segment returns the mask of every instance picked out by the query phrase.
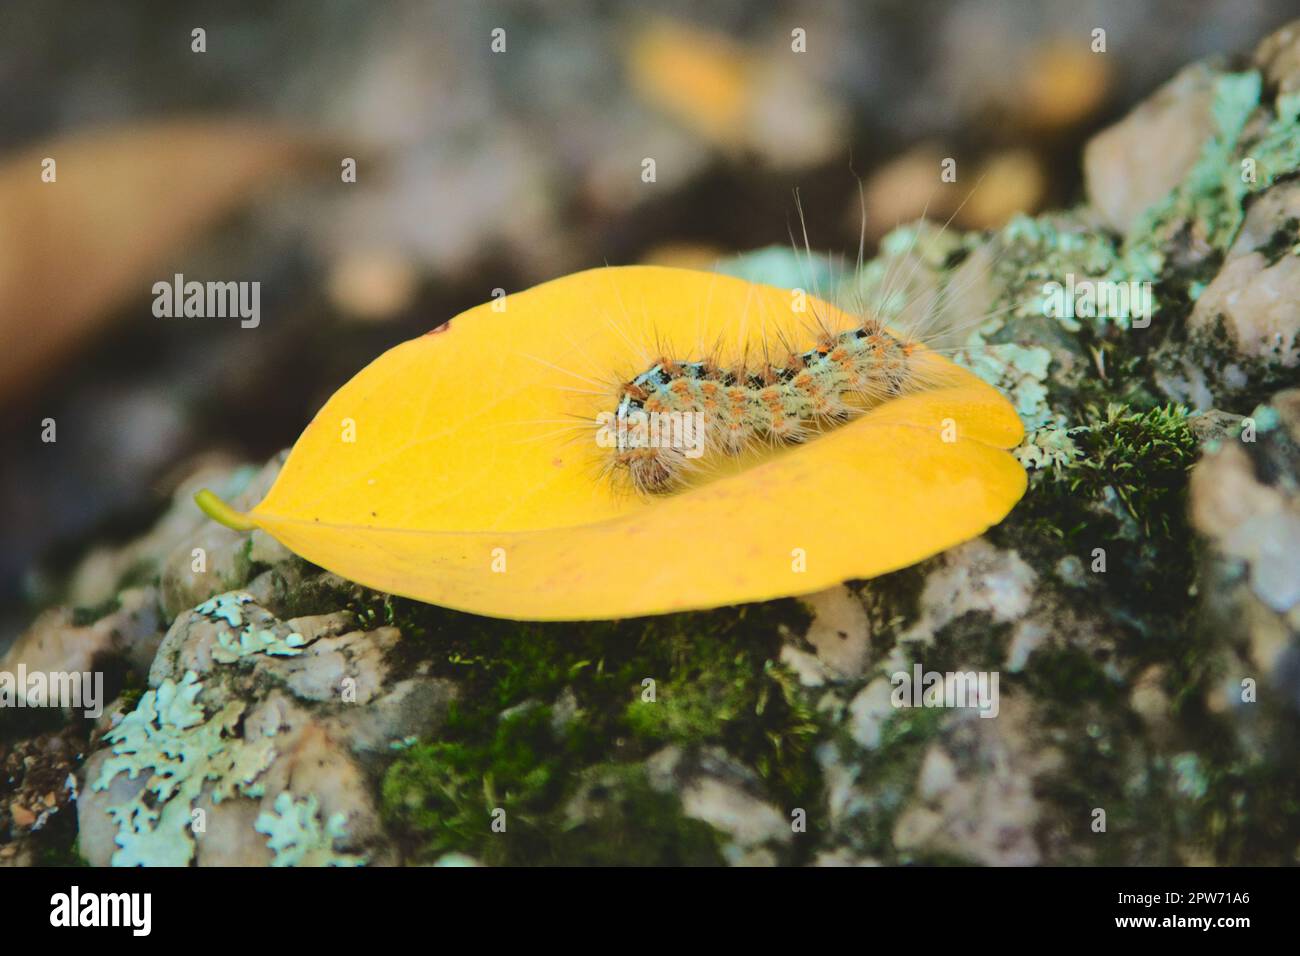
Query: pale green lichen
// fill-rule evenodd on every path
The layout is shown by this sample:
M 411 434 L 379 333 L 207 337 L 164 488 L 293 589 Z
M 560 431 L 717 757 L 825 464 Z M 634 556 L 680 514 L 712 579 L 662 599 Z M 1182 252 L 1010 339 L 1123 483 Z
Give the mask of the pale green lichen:
M 1257 72 L 1223 74 L 1216 81 L 1211 112 L 1216 131 L 1203 145 L 1200 155 L 1188 174 L 1171 193 L 1143 213 L 1129 234 L 1134 237 L 1125 247 L 1129 250 L 1149 255 L 1167 243 L 1172 234 L 1188 222 L 1196 222 L 1204 237 L 1214 248 L 1223 249 L 1230 243 L 1241 223 L 1243 199 L 1248 188 L 1234 159 L 1240 137 L 1259 101 L 1262 80 Z
M 213 659 L 220 663 L 234 663 L 251 656 L 261 654 L 273 656 L 294 656 L 299 654 L 306 641 L 301 634 L 294 632 L 284 636 L 277 635 L 274 631 L 248 625 L 235 634 L 224 632 L 218 636 L 218 645 L 212 649 Z
M 1008 395 L 1027 428 L 1034 428 L 1051 419 L 1052 414 L 1048 401 L 1047 379 L 1051 358 L 1050 350 L 1040 346 L 1023 346 L 1013 343 L 990 344 L 978 342 L 953 354 L 952 359 Z
M 951 262 L 983 241 L 976 235 L 966 235 L 923 221 L 896 228 L 881 240 L 881 254 L 839 285 L 832 297 L 854 306 L 866 308 L 889 321 L 899 319 L 909 306 L 911 280 L 928 274 L 935 279 L 934 306 L 939 309 L 953 295 Z M 1047 383 L 1051 352 L 1043 346 L 987 340 L 1005 327 L 1005 320 L 993 310 L 990 317 L 968 335 L 963 346 L 951 358 L 1007 394 L 1029 430 L 1052 420 Z M 1052 269 L 1078 269 L 1082 275 L 1116 276 L 1118 258 L 1110 241 L 1059 228 L 1051 223 L 1021 217 L 1004 229 L 1004 241 L 1011 244 L 1010 253 L 998 262 L 1005 282 L 1012 282 L 1029 298 L 1018 302 L 1013 310 L 1044 314 L 1040 280 L 1053 272 L 1039 272 L 1018 261 L 1025 257 L 1041 263 L 1045 246 L 1055 252 Z M 798 287 L 809 284 L 808 259 L 788 249 L 772 247 L 734 259 L 719 270 L 777 286 Z M 815 256 L 813 262 L 819 281 L 827 276 L 825 260 Z
M 1027 469 L 1065 468 L 1079 457 L 1081 453 L 1071 435 L 1080 430 L 1051 425 L 1037 429 L 1028 434 L 1024 443 L 1013 452 L 1017 459 Z
M 1088 226 L 1078 214 L 1068 213 L 1035 217 L 1015 216 L 996 236 L 998 257 L 993 268 L 995 285 L 1002 290 L 990 307 L 990 314 L 1018 318 L 1050 317 L 1072 334 L 1082 330 L 1084 318 L 1099 330 L 1109 323 L 1125 329 L 1136 315 L 1135 298 L 1117 301 L 1118 309 L 1081 308 L 1053 309 L 1052 283 L 1074 286 L 1083 302 L 1099 282 L 1119 284 L 1152 282 L 1158 276 L 1159 260 L 1137 254 L 1122 253 L 1113 240 L 1104 233 Z M 1151 313 L 1158 311 L 1159 301 L 1152 296 Z
M 769 246 L 723 260 L 716 267 L 717 272 L 752 282 L 793 289 L 800 288 L 814 294 L 826 288 L 831 279 L 831 267 L 826 257 L 819 255 L 797 255 L 791 247 Z
M 322 828 L 317 798 L 312 794 L 301 800 L 296 800 L 286 791 L 277 795 L 273 811 L 263 811 L 256 820 L 254 829 L 268 836 L 267 845 L 276 854 L 272 865 L 277 867 L 300 866 L 320 867 L 331 866 L 362 866 L 367 861 L 360 855 L 336 852 L 335 841 L 345 841 L 347 837 L 345 814 L 339 813 L 331 815 Z
M 1276 116 L 1259 138 L 1244 144 L 1242 148 L 1243 158 L 1253 159 L 1255 164 L 1254 182 L 1245 180 L 1239 175 L 1232 180 L 1233 194 L 1240 210 L 1247 194 L 1265 191 L 1284 176 L 1293 174 L 1300 165 L 1300 128 L 1297 124 L 1297 117 L 1300 113 L 1300 91 L 1278 96 L 1276 103 Z M 1236 165 L 1240 172 L 1240 162 Z
M 118 827 L 113 866 L 184 866 L 192 860 L 195 848 L 192 821 L 193 804 L 211 781 L 210 799 L 215 803 L 237 795 L 260 796 L 261 788 L 254 782 L 276 756 L 268 737 L 246 742 L 235 733 L 245 706 L 234 700 L 207 720 L 197 698 L 203 686 L 192 670 L 178 683 L 168 680 L 144 694 L 136 708 L 105 736 L 112 744 L 110 753 L 91 789 L 105 791 L 121 772 L 133 779 L 148 771 L 146 786 L 130 800 L 107 808 Z
M 452 868 L 468 868 L 477 867 L 480 865 L 474 858 L 463 853 L 455 852 L 452 852 L 441 855 L 433 864 L 434 867 Z
M 1280 415 L 1275 408 L 1266 404 L 1261 404 L 1254 409 L 1248 417 L 1255 423 L 1256 431 L 1262 433 L 1276 429 L 1281 423 Z
M 253 602 L 253 597 L 245 592 L 234 591 L 215 596 L 197 606 L 194 610 L 195 613 L 213 620 L 224 620 L 232 627 L 240 627 L 243 623 L 242 610 L 243 606 Z
M 219 663 L 231 664 L 256 655 L 285 656 L 297 656 L 308 641 L 297 631 L 279 635 L 274 628 L 275 617 L 266 612 L 262 612 L 263 624 L 271 623 L 271 627 L 261 626 L 251 620 L 245 625 L 242 608 L 254 600 L 248 593 L 236 591 L 214 597 L 195 608 L 195 613 L 217 621 L 224 621 L 232 628 L 241 628 L 237 633 L 224 628 L 217 634 L 217 645 L 212 648 L 213 659 Z
M 1226 74 L 1218 78 L 1211 110 L 1216 132 L 1204 145 L 1191 171 L 1170 194 L 1144 212 L 1133 228 L 1124 253 L 1164 261 L 1159 251 L 1186 223 L 1194 223 L 1198 236 L 1221 252 L 1233 242 L 1244 220 L 1246 199 L 1253 193 L 1261 192 L 1300 166 L 1300 129 L 1295 120 L 1300 108 L 1300 94 L 1292 93 L 1277 97 L 1275 117 L 1257 138 L 1243 138 L 1259 106 L 1263 80 L 1257 72 Z M 1249 160 L 1254 174 L 1248 175 L 1242 164 Z

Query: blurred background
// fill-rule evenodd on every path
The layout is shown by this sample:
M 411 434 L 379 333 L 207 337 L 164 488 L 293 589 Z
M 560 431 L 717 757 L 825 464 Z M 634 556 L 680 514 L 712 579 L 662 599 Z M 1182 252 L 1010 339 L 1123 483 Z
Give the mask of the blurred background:
M 798 187 L 814 249 L 855 256 L 861 222 L 857 183 L 865 188 L 868 249 L 888 230 L 923 213 L 965 229 L 995 228 L 1012 215 L 1077 202 L 1081 145 L 1189 61 L 1220 51 L 1245 50 L 1298 11 L 1286 0 L 1023 0 L 648 3 L 640 2 L 188 2 L 107 4 L 64 0 L 6 0 L 0 7 L 0 651 L 43 605 L 92 592 L 95 575 L 130 575 L 114 545 L 141 534 L 159 517 L 180 481 L 200 469 L 263 459 L 291 444 L 326 397 L 380 352 L 493 295 L 601 263 L 655 262 L 708 268 L 722 256 L 788 242 Z M 151 286 L 180 272 L 188 279 L 261 282 L 261 324 L 244 330 L 236 319 L 155 318 Z M 937 169 L 944 158 L 957 159 L 958 182 L 941 187 Z M 356 183 L 342 179 L 343 159 L 356 159 Z M 1092 52 L 1095 28 L 1106 30 L 1106 52 Z M 44 159 L 57 161 L 56 181 L 42 181 Z M 644 159 L 654 159 L 654 182 L 643 181 Z

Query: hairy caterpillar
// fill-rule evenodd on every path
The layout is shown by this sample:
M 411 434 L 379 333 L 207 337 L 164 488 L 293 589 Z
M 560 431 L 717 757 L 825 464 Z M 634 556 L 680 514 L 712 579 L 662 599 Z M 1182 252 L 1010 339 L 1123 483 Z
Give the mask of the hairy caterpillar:
M 652 494 L 672 490 L 692 462 L 691 446 L 673 437 L 690 434 L 689 426 L 674 432 L 675 415 L 688 415 L 703 423 L 702 447 L 733 456 L 758 439 L 798 443 L 821 427 L 846 421 L 865 403 L 883 401 L 922 385 L 916 360 L 919 344 L 894 333 L 873 317 L 853 327 L 837 333 L 822 325 L 812 347 L 799 352 L 788 348 L 783 358 L 754 364 L 742 361 L 726 367 L 709 358 L 685 362 L 662 357 L 653 366 L 620 385 L 613 421 L 634 424 L 620 429 L 612 446 L 611 468 L 624 472 L 637 492 Z M 669 427 L 653 429 L 651 423 L 665 420 Z
M 923 231 L 919 222 L 905 250 L 892 252 L 873 285 L 844 290 L 832 274 L 824 280 L 841 293 L 824 298 L 801 262 L 807 280 L 801 288 L 784 287 L 781 305 L 773 294 L 779 287 L 757 286 L 730 320 L 704 317 L 718 309 L 710 291 L 697 307 L 695 349 L 667 345 L 650 314 L 612 290 L 622 322 L 607 314 L 607 323 L 625 348 L 641 358 L 611 374 L 602 359 L 590 363 L 586 374 L 552 365 L 557 370 L 591 387 L 565 389 L 594 396 L 598 468 L 604 478 L 644 496 L 675 492 L 707 472 L 725 473 L 745 465 L 741 455 L 805 442 L 891 399 L 951 384 L 952 363 L 937 360 L 940 352 L 961 352 L 959 332 L 986 323 L 993 314 L 947 314 L 951 297 L 960 296 L 990 270 L 1000 256 L 987 257 L 960 282 L 947 281 L 927 288 L 935 267 L 915 246 Z M 576 413 L 574 427 L 587 432 L 592 426 L 591 414 Z M 679 317 L 669 320 L 670 338 L 679 338 L 684 324 Z M 795 248 L 796 256 L 814 260 L 805 232 L 802 250 Z M 937 245 L 949 223 L 945 223 L 926 240 Z M 859 244 L 856 275 L 863 275 L 863 240 Z M 747 322 L 752 304 L 757 304 L 760 323 Z

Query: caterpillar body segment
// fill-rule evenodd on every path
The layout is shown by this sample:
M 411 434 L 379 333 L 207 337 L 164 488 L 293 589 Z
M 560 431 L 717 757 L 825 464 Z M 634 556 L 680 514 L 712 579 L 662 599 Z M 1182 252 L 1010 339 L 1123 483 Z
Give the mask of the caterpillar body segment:
M 682 361 L 664 358 L 619 386 L 615 420 L 640 425 L 620 431 L 609 465 L 641 493 L 656 494 L 675 490 L 694 467 L 714 455 L 737 455 L 757 441 L 788 443 L 801 441 L 820 428 L 847 420 L 867 405 L 915 390 L 920 381 L 915 360 L 916 345 L 901 338 L 873 319 L 868 319 L 840 333 L 821 332 L 814 346 L 802 351 L 788 351 L 782 359 L 765 358 L 760 364 L 742 360 L 728 367 L 709 359 Z M 702 430 L 701 455 L 674 444 L 672 424 L 688 419 Z M 646 423 L 668 422 L 670 427 L 646 428 Z

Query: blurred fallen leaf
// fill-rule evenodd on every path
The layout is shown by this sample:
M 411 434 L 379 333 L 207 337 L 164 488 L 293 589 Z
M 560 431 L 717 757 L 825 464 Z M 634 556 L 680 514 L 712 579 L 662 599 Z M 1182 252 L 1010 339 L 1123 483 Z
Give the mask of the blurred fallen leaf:
M 1047 186 L 1046 175 L 1038 158 L 1032 151 L 1025 149 L 1011 149 L 993 155 L 984 162 L 974 175 L 976 184 L 955 217 L 957 223 L 964 228 L 977 230 L 998 228 L 1004 225 L 1017 213 L 1033 213 L 1039 208 L 1045 197 Z
M 878 167 L 863 186 L 866 211 L 866 230 L 868 238 L 877 239 L 902 225 L 923 217 L 943 223 L 958 208 L 969 189 L 966 185 L 942 181 L 942 162 L 949 154 L 932 142 L 917 146 Z M 854 194 L 850 206 L 851 225 L 855 233 L 860 225 L 861 209 L 859 197 Z
M 642 256 L 641 264 L 709 271 L 728 254 L 720 247 L 704 243 L 680 242 L 670 242 L 653 247 Z
M 637 497 L 601 476 L 602 450 L 582 425 L 613 406 L 614 395 L 585 391 L 581 379 L 618 376 L 644 360 L 629 342 L 728 342 L 718 360 L 731 361 L 775 335 L 798 336 L 805 326 L 789 291 L 704 272 L 635 265 L 577 273 L 510 296 L 503 310 L 486 303 L 379 357 L 330 398 L 300 437 L 270 493 L 247 514 L 236 513 L 206 491 L 197 497 L 206 512 L 234 528 L 262 528 L 304 558 L 369 587 L 486 615 L 528 619 L 614 618 L 730 604 L 812 592 L 847 579 L 872 577 L 913 563 L 977 535 L 1002 518 L 1026 490 L 1026 474 L 1007 451 L 1023 437 L 1017 413 L 998 391 L 930 351 L 917 354 L 944 378 L 943 386 L 886 402 L 801 446 L 759 446 L 713 463 L 714 474 L 673 495 Z M 816 302 L 810 307 L 829 317 L 834 307 Z
M 643 98 L 718 145 L 734 147 L 743 140 L 745 123 L 749 112 L 753 70 L 750 54 L 743 46 L 726 36 L 667 19 L 659 19 L 640 30 L 633 37 L 628 56 L 628 68 L 632 86 Z
M 1076 39 L 1047 42 L 1028 58 L 1022 81 L 1023 98 L 1021 109 L 1024 119 L 1029 125 L 1047 130 L 1065 129 L 1085 121 L 1102 106 L 1109 89 L 1110 83 L 1109 57 L 1091 51 L 1087 44 Z
M 333 265 L 328 278 L 328 292 L 331 302 L 346 315 L 361 321 L 385 321 L 399 314 L 413 302 L 418 289 L 419 279 L 418 271 L 411 259 L 395 250 L 362 250 L 344 255 Z
M 185 242 L 320 149 L 320 143 L 271 125 L 235 120 L 185 120 L 66 135 L 8 156 L 0 166 L 0 337 L 6 344 L 0 356 L 0 402 L 39 381 L 59 360 L 83 344 L 114 311 L 134 298 L 146 299 L 153 282 L 171 278 L 167 271 Z M 55 181 L 42 181 L 42 161 L 54 159 Z
M 672 18 L 657 18 L 638 28 L 631 38 L 625 62 L 630 84 L 639 97 L 718 149 L 734 155 L 750 149 L 778 168 L 797 168 L 820 162 L 842 147 L 848 121 L 847 110 L 835 93 L 813 78 L 800 56 L 787 47 L 780 53 Z

